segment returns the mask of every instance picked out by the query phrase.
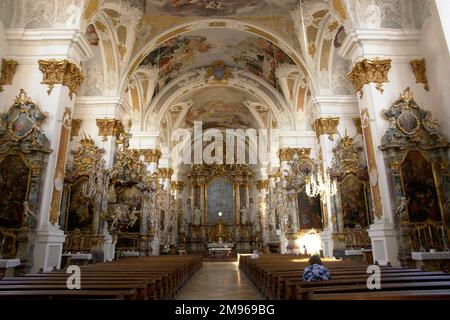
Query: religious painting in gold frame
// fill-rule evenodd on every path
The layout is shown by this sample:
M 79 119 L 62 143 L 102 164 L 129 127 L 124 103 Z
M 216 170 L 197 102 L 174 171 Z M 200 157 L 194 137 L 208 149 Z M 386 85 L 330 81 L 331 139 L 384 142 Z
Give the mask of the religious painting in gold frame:
M 77 229 L 81 231 L 91 231 L 92 224 L 94 215 L 94 205 L 93 200 L 84 196 L 82 190 L 84 184 L 88 182 L 88 177 L 82 177 L 71 185 L 69 199 L 69 203 L 67 213 L 66 225 L 65 229 L 68 231 L 73 231 Z
M 0 159 L 0 226 L 8 228 L 20 228 L 22 224 L 24 208 L 24 201 L 28 201 L 28 196 L 30 187 L 31 173 L 31 169 L 26 158 L 21 154 L 11 153 Z
M 368 206 L 367 191 L 367 184 L 353 174 L 347 174 L 339 184 L 339 191 L 341 203 L 344 228 L 354 228 L 358 226 L 362 228 L 368 228 L 370 221 Z
M 407 208 L 409 221 L 415 223 L 420 223 L 428 221 L 441 222 L 443 217 L 441 205 L 439 199 L 439 189 L 436 184 L 433 164 L 419 150 L 411 150 L 406 153 L 400 167 L 401 178 L 403 193 L 408 200 L 408 204 Z
M 318 229 L 323 229 L 323 224 L 322 222 L 323 218 L 322 209 L 319 196 L 315 197 L 311 197 L 307 196 L 306 191 L 304 186 L 297 195 L 299 224 L 301 230 Z

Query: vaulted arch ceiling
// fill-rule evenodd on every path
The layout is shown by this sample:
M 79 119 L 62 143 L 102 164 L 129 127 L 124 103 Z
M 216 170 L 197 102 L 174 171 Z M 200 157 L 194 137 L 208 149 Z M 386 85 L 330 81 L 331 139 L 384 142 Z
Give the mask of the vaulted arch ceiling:
M 224 63 L 227 67 L 240 69 L 248 71 L 261 78 L 279 91 L 280 86 L 276 78 L 276 70 L 281 65 L 288 65 L 295 66 L 294 62 L 285 52 L 275 45 L 264 39 L 239 30 L 205 29 L 188 32 L 170 39 L 163 43 L 147 55 L 140 65 L 158 68 L 159 74 L 157 85 L 154 91 L 155 96 L 162 88 L 178 76 L 196 68 L 208 67 L 219 61 Z

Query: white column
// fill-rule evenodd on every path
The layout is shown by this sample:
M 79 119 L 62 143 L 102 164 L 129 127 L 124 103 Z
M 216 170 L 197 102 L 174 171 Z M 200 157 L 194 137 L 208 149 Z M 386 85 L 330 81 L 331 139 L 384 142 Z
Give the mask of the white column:
M 389 262 L 394 265 L 399 265 L 397 258 L 398 245 L 397 240 L 397 233 L 394 227 L 394 211 L 397 205 L 391 195 L 387 167 L 384 161 L 383 154 L 378 147 L 381 143 L 381 139 L 389 126 L 389 122 L 384 119 L 381 111 L 388 108 L 396 100 L 406 87 L 410 87 L 417 101 L 425 101 L 429 100 L 429 94 L 425 90 L 423 84 L 417 84 L 409 62 L 419 57 L 420 50 L 419 45 L 421 34 L 420 30 L 407 30 L 379 29 L 373 30 L 357 29 L 350 31 L 340 50 L 340 55 L 351 59 L 354 64 L 364 59 L 392 59 L 391 68 L 388 74 L 388 82 L 383 83 L 383 92 L 376 88 L 376 83 L 365 84 L 362 89 L 362 98 L 358 92 L 358 100 L 362 121 L 366 153 L 370 178 L 372 197 L 376 219 L 374 224 L 370 226 L 369 234 L 372 242 L 374 260 L 381 264 L 385 264 Z
M 18 62 L 18 64 L 12 85 L 5 86 L 0 99 L 3 109 L 12 104 L 20 89 L 24 88 L 28 95 L 43 111 L 47 111 L 49 115 L 42 127 L 44 133 L 50 141 L 53 152 L 49 156 L 47 165 L 45 169 L 45 180 L 41 190 L 40 206 L 37 212 L 37 232 L 34 252 L 32 273 L 41 269 L 48 270 L 60 267 L 62 249 L 65 238 L 64 233 L 57 224 L 50 223 L 50 214 L 52 207 L 52 200 L 55 189 L 54 184 L 56 166 L 58 159 L 63 115 L 66 107 L 73 111 L 74 101 L 69 96 L 69 88 L 57 83 L 49 96 L 47 92 L 49 86 L 41 84 L 43 80 L 43 75 L 39 68 L 38 60 L 48 60 L 53 59 L 70 61 L 79 67 L 81 61 L 88 59 L 93 54 L 86 39 L 79 31 L 70 29 L 59 30 L 41 29 L 30 30 L 18 29 L 10 29 L 5 32 L 8 45 L 8 50 L 5 58 L 12 59 Z

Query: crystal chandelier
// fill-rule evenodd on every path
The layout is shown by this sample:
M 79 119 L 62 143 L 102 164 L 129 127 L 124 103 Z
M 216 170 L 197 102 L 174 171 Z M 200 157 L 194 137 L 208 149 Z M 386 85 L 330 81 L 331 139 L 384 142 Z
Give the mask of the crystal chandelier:
M 306 179 L 306 193 L 309 197 L 313 197 L 320 196 L 321 201 L 325 206 L 327 203 L 329 198 L 335 195 L 337 191 L 337 187 L 336 180 L 331 180 L 329 173 L 323 174 L 319 172 L 316 174 L 311 174 L 311 176 Z

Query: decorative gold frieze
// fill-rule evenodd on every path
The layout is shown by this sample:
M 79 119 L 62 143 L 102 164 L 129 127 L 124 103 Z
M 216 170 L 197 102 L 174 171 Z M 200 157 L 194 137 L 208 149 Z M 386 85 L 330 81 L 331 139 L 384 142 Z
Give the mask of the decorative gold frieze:
M 356 128 L 356 130 L 357 134 L 363 134 L 362 128 L 362 124 L 361 119 L 360 117 L 355 117 L 354 119 L 353 117 L 353 122 Z
M 269 181 L 267 180 L 258 180 L 260 181 L 256 181 L 256 186 L 257 190 L 268 189 L 269 185 Z
M 6 85 L 11 85 L 16 70 L 17 64 L 17 62 L 12 60 L 2 59 L 1 71 L 0 80 L 0 92 L 4 91 L 3 90 L 3 86 Z
M 161 151 L 160 151 L 156 149 L 144 149 L 146 150 L 141 150 L 141 153 L 144 157 L 144 162 L 151 163 L 153 162 L 158 163 L 162 156 Z
M 124 127 L 121 121 L 117 119 L 96 119 L 97 126 L 99 129 L 99 136 L 103 136 L 103 141 L 107 141 L 107 137 L 109 136 L 113 136 L 117 139 L 119 138 L 121 133 L 124 132 Z
M 71 131 L 70 136 L 71 136 L 71 140 L 73 140 L 73 137 L 78 136 L 82 121 L 81 119 L 72 119 L 71 127 Z
M 426 74 L 426 64 L 425 59 L 421 59 L 421 60 L 416 59 L 416 60 L 411 61 L 410 64 L 411 65 L 416 79 L 416 83 L 422 83 L 425 85 L 424 88 L 427 91 L 429 91 L 428 80 Z
M 356 63 L 353 69 L 347 76 L 354 86 L 356 91 L 360 93 L 360 98 L 364 97 L 363 96 L 363 86 L 370 83 L 376 83 L 376 88 L 382 93 L 384 92 L 383 85 L 384 82 L 388 82 L 388 74 L 391 68 L 391 59 L 383 59 L 385 60 L 373 59 L 375 60 L 364 59 L 363 61 Z
M 320 118 L 315 120 L 315 126 L 316 136 L 318 139 L 321 135 L 328 134 L 328 138 L 333 141 L 333 135 L 338 133 L 337 128 L 339 124 L 339 117 L 335 117 L 337 118 Z
M 170 179 L 174 172 L 172 168 L 159 168 L 158 171 L 158 173 L 161 178 Z
M 40 83 L 50 86 L 47 92 L 49 96 L 57 83 L 69 87 L 69 95 L 72 100 L 73 94 L 77 92 L 78 89 L 82 84 L 84 80 L 84 76 L 79 68 L 74 64 L 66 60 L 39 60 L 39 69 L 43 74 L 43 81 Z
M 296 159 L 296 155 L 298 159 L 305 158 L 309 158 L 311 150 L 311 148 L 284 148 L 279 150 L 279 155 L 280 161 L 293 161 Z

